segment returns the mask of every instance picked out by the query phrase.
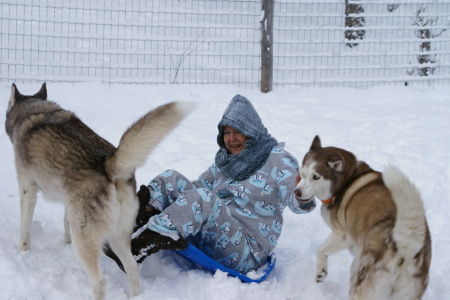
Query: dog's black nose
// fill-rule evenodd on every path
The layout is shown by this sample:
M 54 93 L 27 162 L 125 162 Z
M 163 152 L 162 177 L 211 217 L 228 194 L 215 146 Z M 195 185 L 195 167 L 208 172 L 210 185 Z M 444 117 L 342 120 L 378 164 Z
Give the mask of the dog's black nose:
M 294 193 L 296 197 L 296 198 L 300 199 L 302 195 L 303 194 L 299 191 L 301 190 L 296 189 L 295 191 L 294 189 Z

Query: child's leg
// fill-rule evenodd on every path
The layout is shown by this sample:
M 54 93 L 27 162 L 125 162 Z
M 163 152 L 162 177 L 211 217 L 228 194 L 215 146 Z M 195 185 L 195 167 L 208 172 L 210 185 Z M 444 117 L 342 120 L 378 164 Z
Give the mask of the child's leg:
M 178 197 L 186 191 L 195 189 L 192 183 L 183 175 L 176 171 L 172 170 L 166 170 L 151 181 L 147 187 L 149 188 L 150 192 L 150 200 L 149 204 L 155 208 L 161 211 L 172 204 Z

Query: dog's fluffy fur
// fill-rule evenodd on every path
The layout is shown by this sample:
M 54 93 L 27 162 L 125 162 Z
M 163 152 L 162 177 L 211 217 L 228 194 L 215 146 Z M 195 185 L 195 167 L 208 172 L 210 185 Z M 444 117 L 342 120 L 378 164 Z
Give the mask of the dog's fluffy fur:
M 100 270 L 98 261 L 103 243 L 108 242 L 123 264 L 128 276 L 130 297 L 140 294 L 137 264 L 133 258 L 130 248 L 130 239 L 139 204 L 136 195 L 135 169 L 144 164 L 147 156 L 156 146 L 184 117 L 189 109 L 190 104 L 173 102 L 159 107 L 143 116 L 124 133 L 117 148 L 99 136 L 87 126 L 73 113 L 63 109 L 55 103 L 48 100 L 45 82 L 39 92 L 32 96 L 25 96 L 20 94 L 15 84 L 12 85 L 11 95 L 6 116 L 6 130 L 14 147 L 16 168 L 20 191 L 21 226 L 18 250 L 30 250 L 30 229 L 38 191 L 42 192 L 45 198 L 63 202 L 66 209 L 64 218 L 65 230 L 64 242 L 70 243 L 72 237 L 75 249 L 87 273 L 95 299 L 105 299 L 105 280 Z
M 350 299 L 420 299 L 426 289 L 431 258 L 431 241 L 421 197 L 416 187 L 396 167 L 388 166 L 384 173 L 375 172 L 365 163 L 357 160 L 353 154 L 345 150 L 333 147 L 322 147 L 319 137 L 315 136 L 309 151 L 304 157 L 301 170 L 301 179 L 296 188 L 295 193 L 299 201 L 307 200 L 315 196 L 323 202 L 321 213 L 325 221 L 332 230 L 331 234 L 319 248 L 317 254 L 317 269 L 316 282 L 322 282 L 327 274 L 327 256 L 348 248 L 355 257 L 351 267 Z

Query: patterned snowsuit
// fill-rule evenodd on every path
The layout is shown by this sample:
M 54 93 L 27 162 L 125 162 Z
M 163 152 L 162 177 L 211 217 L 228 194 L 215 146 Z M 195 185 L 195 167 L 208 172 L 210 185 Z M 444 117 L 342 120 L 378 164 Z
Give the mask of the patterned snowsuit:
M 316 207 L 314 200 L 300 204 L 294 197 L 295 179 L 299 168 L 297 160 L 291 154 L 284 150 L 282 143 L 273 148 L 266 162 L 250 177 L 241 181 L 231 179 L 225 176 L 218 167 L 214 164 L 195 181 L 191 182 L 178 172 L 171 170 L 165 171 L 150 182 L 151 200 L 150 204 L 163 212 L 151 218 L 148 228 L 170 236 L 175 232 L 190 241 L 202 251 L 221 264 L 244 274 L 251 270 L 261 267 L 267 260 L 269 254 L 273 251 L 282 230 L 283 220 L 282 212 L 287 207 L 297 214 L 308 213 Z

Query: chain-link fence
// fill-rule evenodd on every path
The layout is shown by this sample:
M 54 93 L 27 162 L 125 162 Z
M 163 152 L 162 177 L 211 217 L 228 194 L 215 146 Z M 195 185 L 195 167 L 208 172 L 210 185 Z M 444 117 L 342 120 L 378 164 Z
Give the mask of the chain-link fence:
M 218 1 L 214 0 L 70 0 L 0 0 L 0 81 L 72 81 L 99 80 L 109 83 L 143 83 L 234 84 L 258 87 L 261 76 L 261 0 Z M 308 0 L 275 1 L 273 29 L 273 85 L 336 86 L 351 86 L 362 87 L 380 84 L 450 84 L 450 1 L 394 1 Z

